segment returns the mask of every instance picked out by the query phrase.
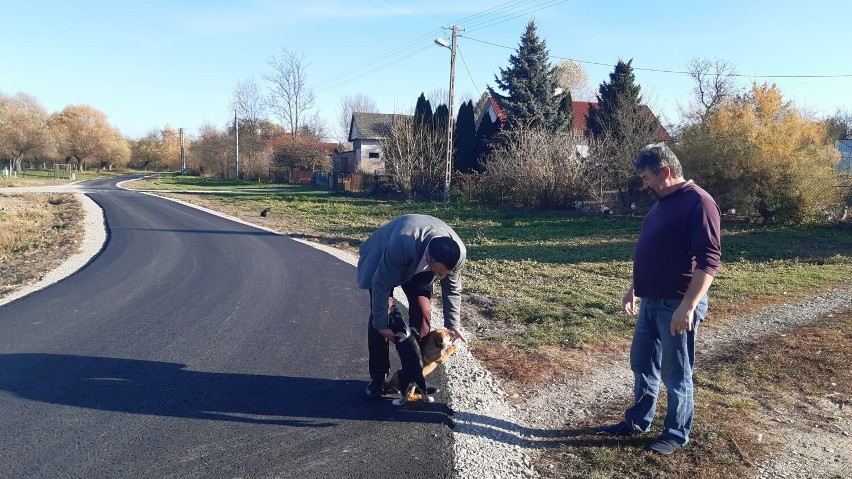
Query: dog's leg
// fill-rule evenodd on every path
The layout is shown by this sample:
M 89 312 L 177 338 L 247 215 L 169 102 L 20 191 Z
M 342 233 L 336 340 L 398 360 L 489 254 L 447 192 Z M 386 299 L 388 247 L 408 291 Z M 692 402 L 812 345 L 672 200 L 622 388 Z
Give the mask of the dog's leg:
M 421 376 L 415 378 L 416 384 L 421 393 L 422 400 L 425 402 L 430 403 L 434 402 L 434 398 L 431 397 L 427 392 L 427 386 L 425 378 L 422 374 Z
M 409 402 L 417 401 L 422 399 L 420 395 L 415 391 L 415 386 L 411 385 L 402 390 L 399 398 L 392 401 L 393 405 L 398 406 L 404 405 Z

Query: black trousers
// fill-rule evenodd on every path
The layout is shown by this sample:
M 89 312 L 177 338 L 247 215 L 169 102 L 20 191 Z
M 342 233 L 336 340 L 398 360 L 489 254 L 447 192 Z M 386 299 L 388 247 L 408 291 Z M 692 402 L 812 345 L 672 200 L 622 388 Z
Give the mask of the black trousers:
M 431 300 L 433 292 L 433 283 L 435 279 L 435 274 L 429 270 L 415 275 L 410 281 L 401 285 L 408 302 L 409 325 L 419 331 L 421 338 L 430 332 L 431 326 L 428 316 L 424 318 L 424 313 L 420 305 L 419 298 L 424 298 Z M 389 341 L 373 327 L 371 311 L 368 324 L 369 371 L 371 379 L 377 381 L 384 381 L 390 371 L 389 348 Z M 370 290 L 370 300 L 372 305 L 372 290 Z

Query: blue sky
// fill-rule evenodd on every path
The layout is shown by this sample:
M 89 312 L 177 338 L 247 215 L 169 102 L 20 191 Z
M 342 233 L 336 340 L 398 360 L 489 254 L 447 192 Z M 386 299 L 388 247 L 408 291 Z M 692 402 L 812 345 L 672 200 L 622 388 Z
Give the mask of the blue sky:
M 515 50 L 528 21 L 534 18 L 556 64 L 562 57 L 581 61 L 593 89 L 607 79 L 617 59 L 633 59 L 636 77 L 650 106 L 671 123 L 678 120 L 677 104 L 689 102 L 692 83 L 682 72 L 692 57 L 727 60 L 737 68 L 742 84 L 775 82 L 788 100 L 818 116 L 831 115 L 838 107 L 852 110 L 852 66 L 848 54 L 852 2 L 841 0 L 803 2 L 790 0 L 714 1 L 583 2 L 572 0 L 466 0 L 396 1 L 392 0 L 234 1 L 94 1 L 0 0 L 0 91 L 10 95 L 21 91 L 35 97 L 51 113 L 71 104 L 87 104 L 100 109 L 123 134 L 134 139 L 167 124 L 194 134 L 205 121 L 222 128 L 234 114 L 229 107 L 236 83 L 251 78 L 265 87 L 262 75 L 269 72 L 268 58 L 286 48 L 300 52 L 308 63 L 308 83 L 316 93 L 318 112 L 334 133 L 342 95 L 368 94 L 383 112 L 408 111 L 421 93 L 448 88 L 450 52 L 433 44 L 433 38 L 449 35 L 440 27 L 456 24 L 465 29 L 458 41 L 455 103 L 478 97 Z M 836 78 L 783 78 L 778 75 L 822 75 Z

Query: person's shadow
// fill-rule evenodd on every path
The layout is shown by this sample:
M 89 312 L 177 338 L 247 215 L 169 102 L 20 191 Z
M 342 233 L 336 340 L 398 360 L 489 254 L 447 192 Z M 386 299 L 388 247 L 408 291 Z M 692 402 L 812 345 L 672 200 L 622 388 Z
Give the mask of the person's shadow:
M 419 403 L 403 408 L 394 408 L 388 401 L 370 400 L 364 396 L 365 381 L 187 371 L 182 364 L 151 361 L 82 356 L 32 353 L 28 354 L 0 354 L 0 390 L 28 400 L 100 410 L 147 415 L 313 427 L 336 426 L 335 420 L 402 421 L 447 424 L 450 411 L 445 403 Z

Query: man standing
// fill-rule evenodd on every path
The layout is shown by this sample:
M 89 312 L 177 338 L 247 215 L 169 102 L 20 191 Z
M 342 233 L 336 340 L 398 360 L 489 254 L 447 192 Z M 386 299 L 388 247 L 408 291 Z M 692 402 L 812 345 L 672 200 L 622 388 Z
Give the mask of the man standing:
M 643 220 L 639 238 L 634 251 L 632 284 L 623 298 L 623 310 L 630 315 L 636 315 L 636 298 L 642 298 L 630 353 L 630 362 L 634 377 L 634 404 L 626 411 L 622 422 L 600 428 L 600 432 L 618 436 L 629 436 L 648 432 L 655 413 L 660 380 L 665 384 L 667 391 L 667 409 L 662 435 L 648 449 L 659 454 L 672 454 L 688 442 L 694 414 L 693 386 L 694 346 L 697 327 L 707 314 L 707 293 L 721 261 L 720 212 L 713 198 L 690 180 L 684 181 L 681 164 L 664 142 L 644 146 L 634 160 L 634 165 L 646 188 L 659 197 Z
M 395 218 L 374 232 L 359 248 L 360 255 L 358 263 L 357 278 L 358 288 L 370 290 L 371 312 L 368 329 L 369 372 L 372 379 L 365 393 L 370 397 L 378 397 L 384 393 L 384 382 L 390 369 L 388 342 L 396 342 L 396 337 L 388 325 L 389 310 L 392 303 L 392 291 L 397 286 L 401 286 L 409 304 L 409 325 L 419 331 L 422 338 L 431 330 L 431 300 L 434 282 L 440 279 L 444 321 L 444 326 L 451 331 L 456 339 L 465 340 L 460 330 L 460 300 L 461 284 L 460 273 L 466 258 L 465 246 L 453 229 L 437 218 L 428 215 L 410 214 Z

